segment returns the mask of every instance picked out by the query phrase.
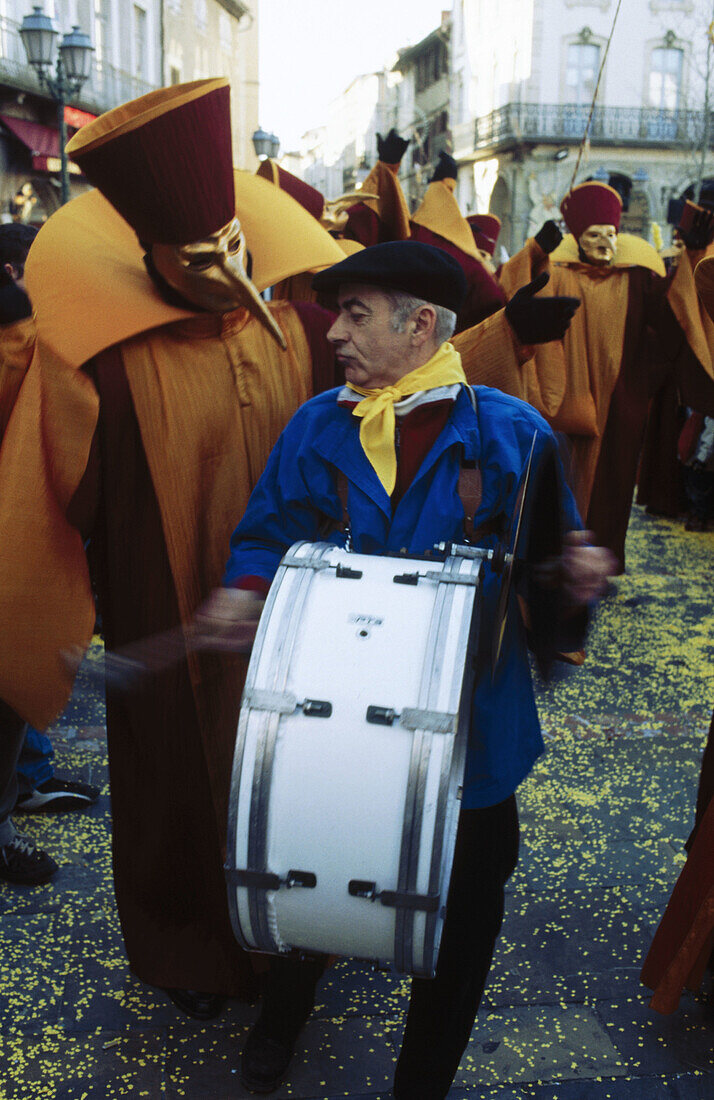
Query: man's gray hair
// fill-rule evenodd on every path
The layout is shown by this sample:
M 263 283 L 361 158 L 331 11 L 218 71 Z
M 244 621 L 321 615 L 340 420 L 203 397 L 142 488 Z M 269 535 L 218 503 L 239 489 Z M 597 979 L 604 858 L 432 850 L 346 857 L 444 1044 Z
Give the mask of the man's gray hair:
M 455 330 L 457 317 L 455 312 L 446 308 L 397 290 L 385 292 L 392 308 L 392 326 L 395 332 L 403 332 L 407 322 L 414 312 L 425 305 L 429 305 L 435 310 L 436 318 L 434 333 L 435 341 L 439 345 L 450 339 Z

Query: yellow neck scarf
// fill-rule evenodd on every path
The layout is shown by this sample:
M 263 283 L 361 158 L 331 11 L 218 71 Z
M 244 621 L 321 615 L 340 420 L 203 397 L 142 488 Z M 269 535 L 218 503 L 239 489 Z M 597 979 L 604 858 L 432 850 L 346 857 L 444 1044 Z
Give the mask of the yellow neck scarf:
M 393 385 L 378 389 L 365 389 L 349 383 L 348 387 L 366 398 L 353 408 L 353 415 L 361 418 L 360 431 L 360 442 L 365 453 L 386 491 L 391 496 L 396 483 L 397 463 L 395 445 L 395 403 L 410 395 L 439 387 L 467 382 L 461 363 L 461 357 L 451 343 L 445 341 L 427 363 L 405 375 Z

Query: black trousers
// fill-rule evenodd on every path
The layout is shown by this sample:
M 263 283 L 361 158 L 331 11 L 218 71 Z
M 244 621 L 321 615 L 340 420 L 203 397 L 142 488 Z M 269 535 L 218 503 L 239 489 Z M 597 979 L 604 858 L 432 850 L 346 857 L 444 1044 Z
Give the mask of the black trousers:
M 494 948 L 503 918 L 505 884 L 515 868 L 518 859 L 519 829 L 515 795 L 496 805 L 483 809 L 462 810 L 459 821 L 452 877 L 435 979 L 413 979 L 404 1037 L 395 1075 L 394 1089 L 397 1100 L 441 1100 L 446 1097 L 471 1033 L 491 965 Z M 325 966 L 322 960 L 301 962 L 277 957 L 271 961 L 257 1026 L 263 1032 L 292 1044 L 313 1007 L 316 985 Z

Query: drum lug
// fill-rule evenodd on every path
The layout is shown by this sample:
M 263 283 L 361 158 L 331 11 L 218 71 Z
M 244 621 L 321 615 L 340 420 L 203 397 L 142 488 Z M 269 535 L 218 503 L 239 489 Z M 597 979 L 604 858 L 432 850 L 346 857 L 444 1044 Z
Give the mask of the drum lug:
M 300 887 L 312 889 L 316 887 L 317 877 L 313 872 L 297 870 L 289 870 L 286 877 L 282 879 L 279 875 L 266 871 L 260 871 L 234 868 L 227 865 L 224 868 L 228 882 L 235 886 L 263 890 L 278 890 L 282 885 L 289 889 L 295 887 Z
M 394 721 L 398 716 L 394 709 L 380 706 L 371 705 L 367 707 L 366 716 L 367 723 L 389 726 L 393 725 Z
M 379 900 L 381 904 L 387 907 L 432 913 L 438 912 L 441 898 L 439 894 L 431 895 L 424 895 L 406 892 L 388 891 L 378 891 L 375 882 L 363 880 L 350 880 L 348 884 L 348 892 L 350 896 L 373 901 Z
M 417 571 L 413 573 L 408 573 L 398 574 L 393 577 L 393 583 L 399 584 L 416 586 L 419 583 L 420 575 Z
M 363 571 L 350 568 L 339 563 L 336 568 L 335 575 L 338 579 L 360 579 L 363 575 Z

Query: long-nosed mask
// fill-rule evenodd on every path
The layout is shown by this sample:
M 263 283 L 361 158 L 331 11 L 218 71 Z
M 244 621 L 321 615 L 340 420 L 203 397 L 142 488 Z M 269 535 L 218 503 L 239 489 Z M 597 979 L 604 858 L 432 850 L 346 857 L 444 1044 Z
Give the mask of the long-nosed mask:
M 283 335 L 247 273 L 246 266 L 248 253 L 245 238 L 238 218 L 234 217 L 230 222 L 205 238 L 185 244 L 175 245 L 155 243 L 151 247 L 151 256 L 157 271 L 170 286 L 191 303 L 201 309 L 216 313 L 224 313 L 242 307 L 247 309 L 261 320 L 282 346 L 286 347 Z
M 609 266 L 613 262 L 617 245 L 617 230 L 614 225 L 594 224 L 586 229 L 580 237 L 578 243 L 582 257 L 586 262 L 596 266 Z

